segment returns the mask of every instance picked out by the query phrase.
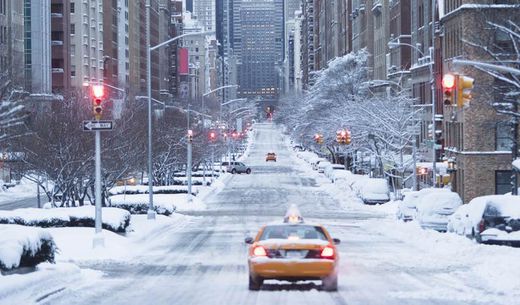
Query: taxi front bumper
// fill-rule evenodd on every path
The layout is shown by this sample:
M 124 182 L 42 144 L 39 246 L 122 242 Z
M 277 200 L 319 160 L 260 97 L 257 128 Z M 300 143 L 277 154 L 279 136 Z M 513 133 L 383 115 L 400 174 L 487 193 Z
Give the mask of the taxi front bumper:
M 305 280 L 319 279 L 333 274 L 336 270 L 336 261 L 325 259 L 296 259 L 298 260 L 284 259 L 258 258 L 249 259 L 249 269 L 252 276 L 260 277 L 264 279 L 292 279 Z

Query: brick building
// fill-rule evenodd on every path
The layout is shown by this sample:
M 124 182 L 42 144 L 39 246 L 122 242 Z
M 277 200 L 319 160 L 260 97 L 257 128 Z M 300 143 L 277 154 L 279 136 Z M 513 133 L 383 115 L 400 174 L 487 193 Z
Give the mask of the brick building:
M 513 52 L 509 39 L 494 28 L 488 22 L 503 24 L 505 20 L 511 20 L 520 25 L 520 8 L 518 1 L 503 1 L 502 5 L 492 6 L 497 1 L 454 1 L 445 1 L 445 14 L 440 21 L 444 29 L 443 56 L 443 72 L 468 76 L 475 79 L 471 102 L 462 108 L 451 105 L 444 105 L 443 131 L 445 135 L 445 146 L 446 156 L 455 160 L 457 169 L 452 175 L 452 187 L 467 202 L 475 197 L 490 194 L 502 194 L 511 191 L 510 179 L 511 175 L 511 128 L 508 116 L 498 115 L 491 103 L 508 101 L 502 93 L 507 90 L 499 90 L 501 84 L 497 80 L 485 73 L 472 67 L 453 64 L 453 59 L 461 57 L 478 61 L 487 61 L 492 59 L 482 48 L 473 46 L 465 41 L 487 46 L 493 51 Z

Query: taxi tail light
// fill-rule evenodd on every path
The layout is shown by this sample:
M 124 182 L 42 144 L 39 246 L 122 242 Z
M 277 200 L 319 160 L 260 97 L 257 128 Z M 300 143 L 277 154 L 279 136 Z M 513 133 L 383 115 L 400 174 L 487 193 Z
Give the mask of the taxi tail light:
M 333 259 L 335 255 L 335 252 L 333 247 L 327 246 L 326 247 L 322 249 L 320 256 L 323 258 Z
M 253 255 L 259 257 L 266 257 L 267 255 L 267 253 L 264 247 L 260 246 L 256 246 L 253 250 Z

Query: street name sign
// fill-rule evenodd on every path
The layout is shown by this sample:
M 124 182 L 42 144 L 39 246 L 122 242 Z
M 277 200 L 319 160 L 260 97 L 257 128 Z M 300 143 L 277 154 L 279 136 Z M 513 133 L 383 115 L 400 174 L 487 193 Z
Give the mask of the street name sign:
M 113 128 L 113 121 L 83 121 L 83 131 L 105 131 L 112 130 Z

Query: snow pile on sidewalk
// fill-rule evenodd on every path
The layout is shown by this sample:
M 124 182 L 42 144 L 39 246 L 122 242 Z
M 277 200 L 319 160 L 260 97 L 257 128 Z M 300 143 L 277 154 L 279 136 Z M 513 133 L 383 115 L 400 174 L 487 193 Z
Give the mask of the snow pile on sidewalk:
M 44 261 L 54 262 L 54 259 L 56 247 L 52 237 L 48 232 L 42 229 L 32 228 L 16 225 L 0 225 L 0 269 L 4 271 L 19 267 L 32 267 Z
M 153 194 L 153 202 L 155 211 L 159 214 L 167 216 L 171 215 L 175 211 L 182 211 L 205 210 L 206 206 L 200 199 L 194 196 L 190 196 L 192 202 L 190 202 L 187 194 Z M 149 194 L 140 194 L 138 195 L 116 195 L 110 197 L 111 206 L 121 208 L 129 211 L 133 214 L 146 214 L 148 209 L 149 201 Z
M 126 194 L 127 195 L 144 194 L 148 194 L 148 185 L 136 185 L 134 186 L 116 186 L 109 190 L 109 196 Z M 187 185 L 171 185 L 169 186 L 154 186 L 153 189 L 154 194 L 187 194 Z M 197 196 L 199 190 L 204 187 L 198 186 L 192 186 L 192 194 Z
M 0 187 L 0 203 L 10 202 L 27 198 L 36 197 L 37 195 L 37 187 L 35 183 L 23 177 L 20 182 L 20 183 L 14 186 L 4 190 Z M 44 194 L 42 189 L 41 191 L 43 195 Z
M 95 223 L 95 206 L 84 206 L 82 207 L 60 208 L 43 209 L 29 208 L 19 209 L 11 211 L 0 211 L 0 224 L 17 224 L 27 226 L 50 227 L 94 227 Z M 130 221 L 130 213 L 126 210 L 115 208 L 102 208 L 102 225 L 105 229 L 116 232 L 124 232 L 128 226 Z

